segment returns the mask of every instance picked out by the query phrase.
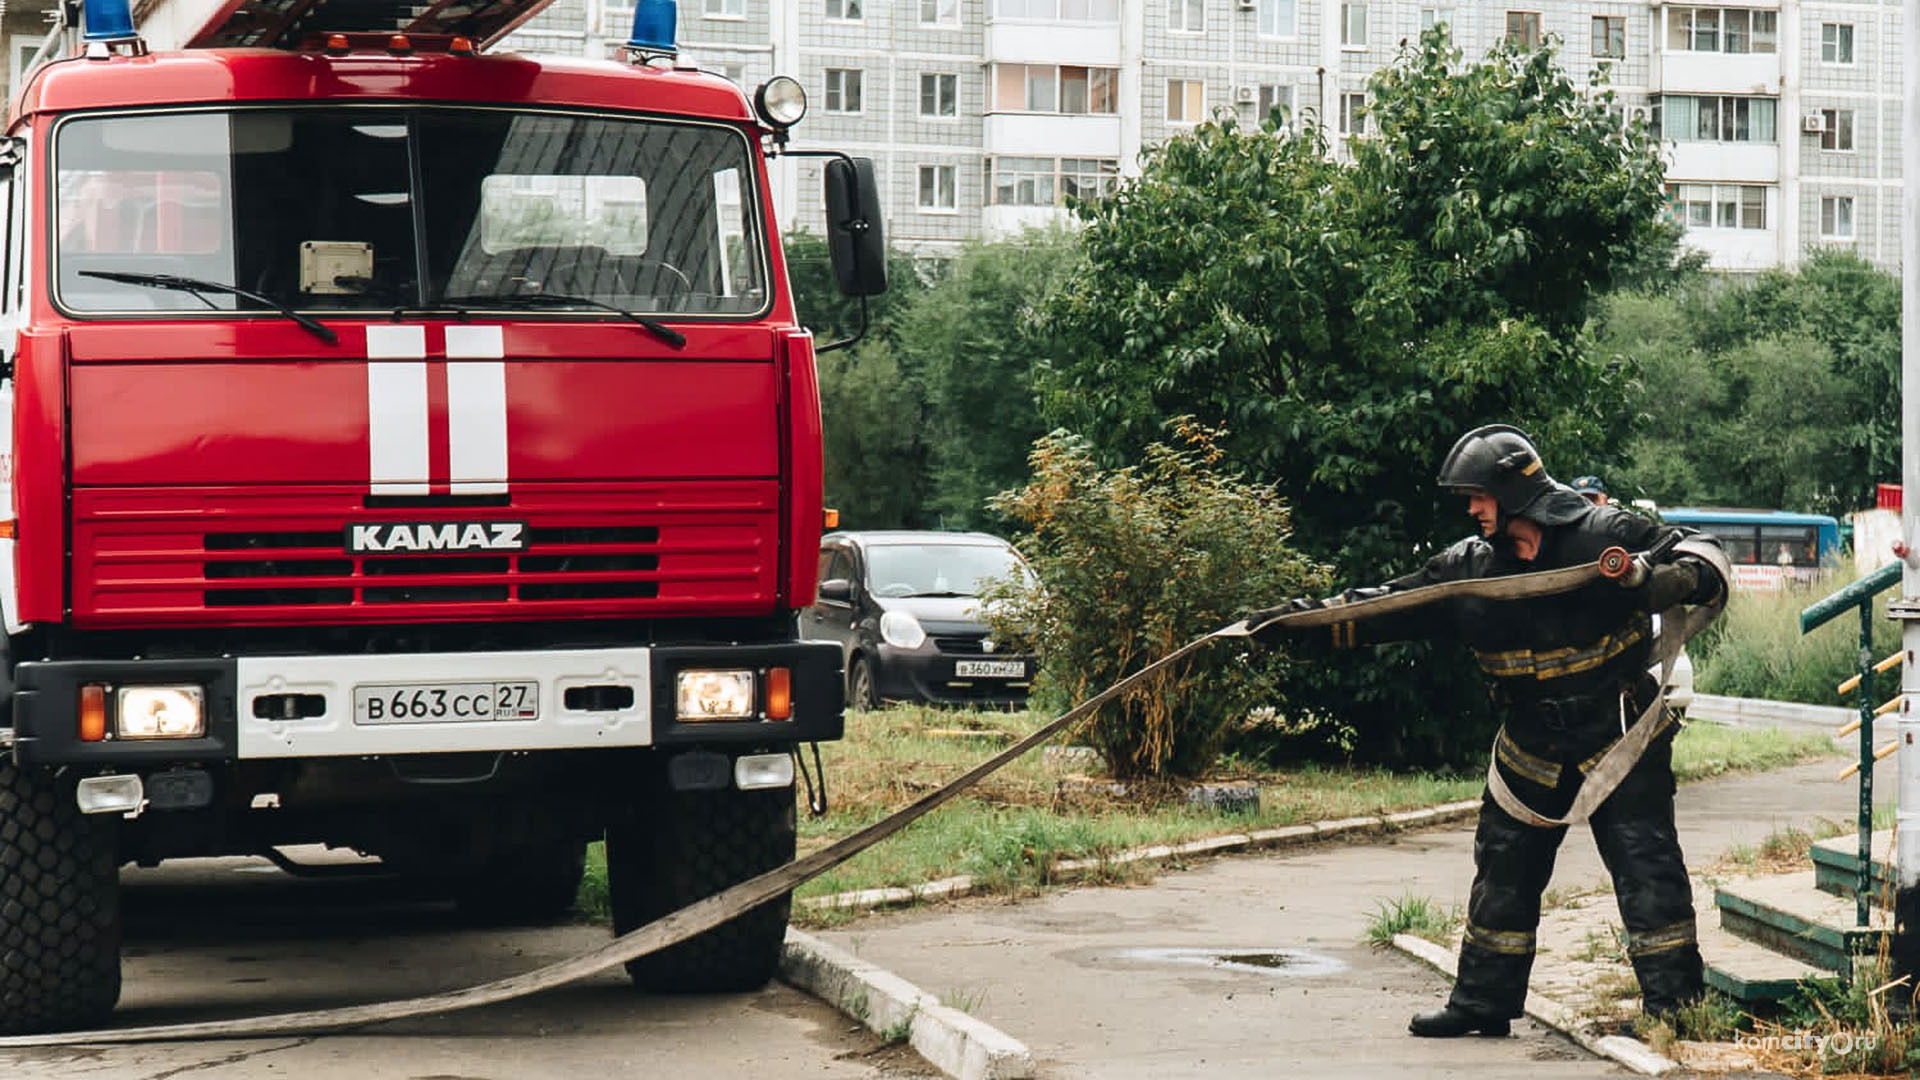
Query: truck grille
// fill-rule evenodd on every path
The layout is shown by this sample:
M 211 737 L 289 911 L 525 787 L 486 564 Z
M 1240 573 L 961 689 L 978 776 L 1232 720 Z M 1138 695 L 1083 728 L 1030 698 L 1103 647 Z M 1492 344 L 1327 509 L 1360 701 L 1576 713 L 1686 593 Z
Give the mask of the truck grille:
M 379 621 L 401 618 L 546 618 L 588 610 L 595 614 L 643 613 L 646 609 L 712 611 L 764 608 L 773 601 L 778 544 L 773 507 L 716 506 L 707 512 L 648 513 L 658 524 L 632 522 L 646 512 L 627 507 L 554 507 L 548 512 L 537 502 L 505 508 L 401 512 L 367 509 L 358 501 L 320 527 L 246 527 L 221 520 L 239 515 L 207 514 L 196 524 L 187 513 L 82 515 L 75 524 L 75 615 L 218 613 L 222 621 L 269 612 L 269 621 L 306 621 L 337 616 Z M 349 524 L 400 521 L 526 521 L 522 551 L 454 551 L 348 552 L 344 538 Z M 628 519 L 606 524 L 578 521 L 581 517 Z M 777 505 L 777 495 L 768 484 L 766 503 Z

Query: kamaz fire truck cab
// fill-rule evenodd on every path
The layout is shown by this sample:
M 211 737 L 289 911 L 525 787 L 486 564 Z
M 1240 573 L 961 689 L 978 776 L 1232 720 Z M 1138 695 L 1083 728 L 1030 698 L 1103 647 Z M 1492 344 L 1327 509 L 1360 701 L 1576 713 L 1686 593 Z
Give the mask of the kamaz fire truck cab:
M 23 1033 L 99 1022 L 119 995 L 119 866 L 192 856 L 262 854 L 297 870 L 281 849 L 318 843 L 360 850 L 494 920 L 550 918 L 570 908 L 588 841 L 605 836 L 616 929 L 628 930 L 792 858 L 794 750 L 842 734 L 842 679 L 836 647 L 795 640 L 793 612 L 811 601 L 822 516 L 820 420 L 812 340 L 797 323 L 775 228 L 767 164 L 805 108 L 797 83 L 775 79 L 750 101 L 727 80 L 672 62 L 671 4 L 640 0 L 630 64 L 484 54 L 546 0 L 416 6 L 227 3 L 209 8 L 175 52 L 149 52 L 121 1 L 87 9 L 84 47 L 29 74 L 8 116 L 0 178 L 7 233 L 0 281 L 1 415 L 9 423 L 0 558 L 7 712 L 0 714 L 0 1031 Z M 643 988 L 720 990 L 758 986 L 773 973 L 788 913 L 784 899 L 628 967 Z M 826 170 L 836 276 L 854 296 L 886 288 L 871 163 L 837 157 Z

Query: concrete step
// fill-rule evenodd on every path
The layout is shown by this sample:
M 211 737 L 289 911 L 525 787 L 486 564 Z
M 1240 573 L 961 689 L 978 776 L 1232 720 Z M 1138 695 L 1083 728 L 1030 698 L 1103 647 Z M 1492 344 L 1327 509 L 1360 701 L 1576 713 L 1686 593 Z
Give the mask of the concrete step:
M 1797 990 L 1804 980 L 1832 976 L 1831 972 L 1802 962 L 1703 921 L 1699 928 L 1699 944 L 1705 964 L 1706 984 L 1748 1006 L 1780 1002 Z
M 1820 890 L 1837 896 L 1852 898 L 1857 887 L 1859 862 L 1857 834 L 1851 833 L 1817 842 L 1810 850 L 1816 885 Z M 1880 830 L 1873 833 L 1870 850 L 1872 854 L 1870 902 L 1885 906 L 1889 901 L 1895 879 L 1895 868 L 1887 862 L 1891 858 L 1892 830 Z
M 1720 927 L 1728 932 L 1829 972 L 1850 973 L 1852 956 L 1877 951 L 1890 923 L 1885 911 L 1871 911 L 1872 927 L 1857 927 L 1854 901 L 1817 890 L 1814 871 L 1809 870 L 1736 882 L 1716 889 L 1714 900 L 1720 914 Z

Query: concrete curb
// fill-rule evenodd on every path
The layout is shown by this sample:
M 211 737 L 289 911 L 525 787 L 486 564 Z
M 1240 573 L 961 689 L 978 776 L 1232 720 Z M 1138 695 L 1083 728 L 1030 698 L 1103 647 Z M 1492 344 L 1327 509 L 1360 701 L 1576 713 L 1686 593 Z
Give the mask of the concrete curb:
M 1696 694 L 1687 710 L 1689 719 L 1709 720 L 1743 727 L 1805 727 L 1819 729 L 1836 729 L 1860 717 L 1857 708 L 1825 706 L 1703 694 Z
M 1640 1075 L 1659 1076 L 1681 1068 L 1677 1062 L 1656 1053 L 1638 1040 L 1618 1035 L 1596 1036 L 1587 1030 L 1574 1011 L 1559 1002 L 1530 991 L 1523 1006 L 1527 1016 L 1564 1034 L 1589 1052 L 1616 1062 Z M 1454 976 L 1458 958 L 1453 951 L 1412 935 L 1400 934 L 1393 938 L 1392 945 L 1398 951 L 1422 961 L 1450 978 Z
M 816 997 L 884 1037 L 895 1038 L 904 1030 L 908 1044 L 930 1063 L 957 1080 L 1025 1080 L 1034 1076 L 1035 1065 L 1030 1048 L 986 1023 L 942 1003 L 906 980 L 804 932 L 789 929 L 781 961 L 780 979 Z
M 1141 847 L 1100 858 L 1057 861 L 1050 868 L 1050 876 L 1057 878 L 1098 872 L 1102 869 L 1145 861 L 1269 847 L 1313 839 L 1330 839 L 1354 834 L 1401 829 L 1454 821 L 1477 812 L 1482 800 L 1475 798 L 1402 812 L 1355 817 L 1207 837 L 1178 844 Z M 801 900 L 805 908 L 862 911 L 932 900 L 956 899 L 972 893 L 975 882 L 971 876 L 961 875 L 912 886 L 866 889 Z

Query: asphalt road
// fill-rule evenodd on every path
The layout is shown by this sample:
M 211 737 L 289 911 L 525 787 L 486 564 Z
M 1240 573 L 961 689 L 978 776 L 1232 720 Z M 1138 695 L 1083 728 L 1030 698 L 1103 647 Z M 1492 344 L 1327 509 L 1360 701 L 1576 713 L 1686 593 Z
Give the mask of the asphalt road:
M 0 1076 L 10 1080 L 257 1080 L 262 1077 L 373 1080 L 577 1080 L 633 1076 L 866 1078 L 939 1075 L 909 1051 L 889 1047 L 819 1001 L 778 983 L 757 993 L 711 997 L 653 997 L 637 994 L 618 970 L 544 994 L 461 1013 L 387 1023 L 346 1035 L 0 1051 Z M 475 929 L 459 925 L 449 904 L 415 896 L 390 882 L 319 883 L 293 880 L 260 860 L 194 860 L 123 874 L 127 934 L 121 1004 L 114 1021 L 128 1026 L 232 1017 L 369 1002 L 467 986 L 553 962 L 606 941 L 604 928 Z

